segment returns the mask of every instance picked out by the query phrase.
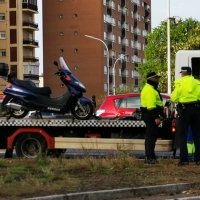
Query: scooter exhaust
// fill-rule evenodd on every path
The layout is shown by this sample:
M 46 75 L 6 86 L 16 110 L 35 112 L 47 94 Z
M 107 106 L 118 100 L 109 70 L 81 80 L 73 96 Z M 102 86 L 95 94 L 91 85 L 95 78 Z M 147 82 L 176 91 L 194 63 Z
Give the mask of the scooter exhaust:
M 22 109 L 22 105 L 17 104 L 13 103 L 8 103 L 7 102 L 6 107 L 16 110 L 21 110 Z

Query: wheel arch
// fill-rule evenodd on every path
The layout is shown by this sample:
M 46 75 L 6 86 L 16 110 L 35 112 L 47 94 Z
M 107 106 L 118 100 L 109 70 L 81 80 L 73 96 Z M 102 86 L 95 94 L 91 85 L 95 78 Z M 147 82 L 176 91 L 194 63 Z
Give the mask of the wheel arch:
M 40 128 L 20 128 L 16 130 L 11 136 L 7 138 L 7 149 L 12 149 L 16 142 L 19 137 L 20 136 L 25 133 L 33 133 L 41 135 L 46 141 L 47 143 L 47 148 L 50 149 L 54 149 L 55 147 L 55 142 L 54 137 L 51 137 L 47 132 Z

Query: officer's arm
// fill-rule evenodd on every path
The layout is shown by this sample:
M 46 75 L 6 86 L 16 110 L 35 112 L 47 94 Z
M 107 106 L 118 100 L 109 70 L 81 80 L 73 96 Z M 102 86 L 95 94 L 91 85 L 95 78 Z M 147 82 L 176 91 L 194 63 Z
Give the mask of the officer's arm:
M 180 85 L 181 81 L 181 79 L 179 79 L 174 82 L 175 88 L 171 95 L 171 98 L 172 102 L 177 103 L 179 102 L 180 90 L 181 83 Z
M 179 102 L 179 99 L 180 93 L 178 88 L 174 88 L 176 89 L 172 92 L 171 97 L 170 97 L 172 102 L 177 103 Z
M 197 86 L 198 96 L 198 100 L 200 100 L 200 81 L 197 81 Z
M 175 88 L 170 97 L 172 102 L 177 103 L 179 102 L 179 98 L 181 93 L 180 90 L 180 86 L 178 85 L 176 85 Z

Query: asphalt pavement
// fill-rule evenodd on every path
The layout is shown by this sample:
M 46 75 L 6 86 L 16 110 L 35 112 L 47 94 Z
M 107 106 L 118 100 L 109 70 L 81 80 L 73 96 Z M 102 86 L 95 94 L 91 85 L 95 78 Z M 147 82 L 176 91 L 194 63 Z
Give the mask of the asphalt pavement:
M 95 157 L 104 157 L 116 155 L 118 153 L 123 153 L 119 151 L 119 152 L 112 150 L 81 150 L 67 149 L 64 155 L 66 159 L 67 158 L 71 158 L 88 156 Z M 143 151 L 128 151 L 126 152 L 130 154 L 128 155 L 134 156 L 139 159 L 144 159 L 145 155 L 145 152 Z M 156 156 L 159 158 L 171 158 L 173 157 L 173 153 L 172 151 L 170 152 L 156 152 Z M 2 150 L 0 150 L 0 158 L 3 158 L 6 150 L 4 149 Z M 178 150 L 177 150 L 176 157 L 177 159 L 179 156 L 180 151 Z M 14 150 L 13 154 L 13 158 L 16 158 L 16 155 Z

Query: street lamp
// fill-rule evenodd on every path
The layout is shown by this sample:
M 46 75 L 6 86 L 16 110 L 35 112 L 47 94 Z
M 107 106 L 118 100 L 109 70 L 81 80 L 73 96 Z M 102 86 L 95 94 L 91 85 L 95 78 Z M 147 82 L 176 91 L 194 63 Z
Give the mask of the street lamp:
M 103 43 L 106 48 L 107 52 L 107 90 L 109 96 L 109 53 L 108 48 L 106 44 L 103 40 L 100 39 L 89 35 L 86 35 L 84 36 L 92 39 L 97 40 Z
M 114 90 L 113 94 L 115 95 L 116 88 L 115 83 L 115 68 L 117 61 L 125 57 L 126 56 L 128 55 L 126 54 L 121 54 L 119 58 L 117 58 L 114 64 L 113 69 L 113 77 L 114 75 L 113 82 L 113 90 Z
M 170 17 L 170 0 L 168 0 L 168 12 L 167 27 L 167 59 L 168 57 L 167 61 L 168 77 L 168 94 L 171 94 L 171 52 L 170 37 L 170 21 L 173 20 L 175 24 L 178 24 L 181 20 L 181 18 L 176 16 L 172 17 Z
M 168 94 L 171 94 L 171 65 L 170 67 L 171 63 L 171 55 L 170 40 L 170 0 L 168 0 L 168 12 L 167 27 L 167 53 L 168 61 L 167 59 L 168 63 L 168 69 L 167 67 L 168 71 Z

